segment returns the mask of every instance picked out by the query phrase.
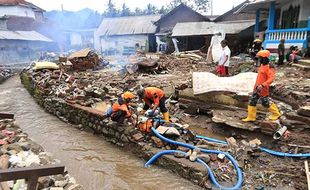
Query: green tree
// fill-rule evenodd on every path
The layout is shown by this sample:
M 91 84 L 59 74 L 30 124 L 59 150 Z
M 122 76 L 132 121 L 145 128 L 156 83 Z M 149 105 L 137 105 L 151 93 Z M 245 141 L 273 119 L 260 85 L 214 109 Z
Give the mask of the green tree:
M 209 8 L 209 6 L 210 0 L 172 0 L 168 6 L 170 10 L 171 10 L 176 7 L 182 3 L 188 6 L 194 10 L 199 12 L 203 14 L 206 14 Z
M 144 10 L 144 14 L 147 15 L 157 14 L 158 13 L 157 8 L 153 5 L 149 3 L 147 6 L 148 7 Z
M 120 16 L 130 16 L 131 14 L 129 7 L 127 7 L 125 3 L 123 3 L 122 8 L 120 12 Z
M 118 11 L 115 7 L 115 6 L 112 1 L 113 0 L 108 0 L 107 9 L 104 14 L 106 17 L 114 17 L 118 16 Z
M 135 17 L 136 16 L 139 16 L 145 14 L 142 12 L 144 11 L 139 8 L 136 8 L 134 12 Z
M 164 7 L 166 6 L 162 6 L 158 11 L 159 14 L 164 14 L 168 13 L 168 9 L 166 8 Z

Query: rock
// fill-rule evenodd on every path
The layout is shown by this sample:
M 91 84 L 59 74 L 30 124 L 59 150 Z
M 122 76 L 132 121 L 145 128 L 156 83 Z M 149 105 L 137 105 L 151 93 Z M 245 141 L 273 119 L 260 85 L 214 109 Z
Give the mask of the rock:
M 50 187 L 53 185 L 53 180 L 49 177 L 39 177 L 38 182 L 38 189 L 42 189 Z
M 310 106 L 305 106 L 300 108 L 299 108 L 297 112 L 298 114 L 303 116 L 310 117 Z
M 216 154 L 211 154 L 209 155 L 212 162 L 214 162 L 218 160 L 218 158 Z
M 221 153 L 217 155 L 218 158 L 222 163 L 225 159 L 225 154 L 221 154 Z
M 127 137 L 123 134 L 122 136 L 121 134 L 121 141 L 125 143 L 128 143 L 129 141 Z
M 76 184 L 69 184 L 71 185 L 68 184 L 65 188 L 65 190 L 84 190 L 85 189 L 82 185 Z
M 174 156 L 177 158 L 184 158 L 185 156 L 185 154 L 177 152 L 173 154 L 175 155 Z
M 230 138 L 226 138 L 226 140 L 229 146 L 232 147 L 238 146 L 237 145 L 237 143 L 234 137 L 228 137 Z
M 64 188 L 60 187 L 53 187 L 48 190 L 64 190 Z
M 22 150 L 26 151 L 30 150 L 31 147 L 29 146 L 31 146 L 29 142 L 19 142 L 18 144 L 22 149 Z
M 137 133 L 133 135 L 132 134 L 132 138 L 136 141 L 138 142 L 143 140 L 144 138 L 144 137 L 141 133 Z
M 12 144 L 10 144 L 7 149 L 8 151 L 12 151 L 11 150 L 18 152 L 16 153 L 23 151 L 22 147 L 20 146 L 16 143 Z
M 31 145 L 31 151 L 36 154 L 40 154 L 39 153 L 44 151 L 44 148 L 43 150 L 42 146 L 39 145 L 35 143 Z
M 200 154 L 198 158 L 202 160 L 207 164 L 209 163 L 211 159 L 209 155 L 205 154 L 201 154 L 201 156 Z
M 154 136 L 151 137 L 152 140 L 158 148 L 164 147 L 165 145 L 163 141 L 162 141 L 158 138 Z
M 260 140 L 256 138 L 257 139 L 252 140 L 248 143 L 250 143 L 250 145 L 254 145 L 258 146 L 262 144 Z
M 10 157 L 7 155 L 4 155 L 0 156 L 0 169 L 7 169 L 9 166 L 9 161 Z

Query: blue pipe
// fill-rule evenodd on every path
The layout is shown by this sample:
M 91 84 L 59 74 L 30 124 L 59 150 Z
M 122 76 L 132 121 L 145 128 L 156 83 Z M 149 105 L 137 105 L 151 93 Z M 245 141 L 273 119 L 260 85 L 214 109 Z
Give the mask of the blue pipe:
M 220 140 L 216 139 L 203 136 L 197 135 L 196 138 L 207 140 L 207 141 L 216 143 L 221 144 L 227 145 L 229 144 L 225 141 Z
M 217 181 L 211 168 L 202 160 L 198 158 L 197 157 L 196 162 L 197 162 L 201 164 L 206 167 L 209 173 L 210 179 L 214 184 L 216 188 L 218 188 L 226 190 L 235 190 L 240 188 L 241 187 L 237 188 L 236 187 L 230 188 L 222 187 Z M 181 151 L 177 150 L 165 150 L 160 152 L 159 152 L 152 157 L 152 158 L 143 166 L 148 167 L 152 164 L 160 157 L 163 155 L 178 153 L 180 153 L 186 155 L 186 152 Z
M 261 147 L 259 147 L 260 150 L 267 153 L 275 156 L 284 157 L 299 158 L 303 158 L 310 157 L 310 153 L 302 154 L 293 154 L 280 152 L 276 151 Z M 216 139 L 203 136 L 201 136 L 197 135 L 196 138 L 204 139 L 209 141 L 211 142 L 215 142 L 220 144 L 227 145 L 227 142 L 219 140 Z
M 211 175 L 212 171 L 208 173 L 210 173 L 210 178 L 213 183 L 217 188 L 233 190 L 240 189 L 242 185 L 243 179 L 242 172 L 238 165 L 237 161 L 229 154 L 228 153 L 216 150 L 199 149 L 202 150 L 200 151 L 209 154 L 223 154 L 231 161 L 235 168 L 237 172 L 238 181 L 237 182 L 234 187 L 230 188 L 225 188 L 220 186 L 220 185 L 216 180 L 214 176 L 214 174 L 213 177 Z M 155 128 L 151 128 L 152 132 L 159 138 L 164 141 L 170 144 L 176 145 L 184 147 L 191 149 L 193 149 L 198 148 L 194 146 L 189 144 L 176 141 L 174 141 L 163 136 L 157 132 Z
M 261 147 L 259 147 L 260 150 L 264 152 L 268 153 L 275 156 L 284 157 L 299 158 L 304 158 L 308 157 L 306 158 L 310 157 L 310 153 L 300 154 L 293 154 L 280 152 L 276 151 Z

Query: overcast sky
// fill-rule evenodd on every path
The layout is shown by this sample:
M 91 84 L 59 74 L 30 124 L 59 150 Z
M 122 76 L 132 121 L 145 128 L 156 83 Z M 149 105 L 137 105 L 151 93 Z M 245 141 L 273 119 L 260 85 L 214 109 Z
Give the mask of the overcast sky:
M 102 12 L 105 10 L 106 6 L 108 0 L 28 0 L 28 1 L 33 3 L 38 6 L 48 11 L 53 10 L 60 10 L 62 3 L 65 10 L 69 10 L 74 11 L 80 10 L 84 8 L 89 8 Z M 146 7 L 147 4 L 150 3 L 159 7 L 163 6 L 168 4 L 170 0 L 113 0 L 111 1 L 115 3 L 117 7 L 121 7 L 122 4 L 125 3 L 133 10 L 137 7 L 142 8 Z M 215 15 L 219 15 L 224 13 L 232 8 L 232 7 L 237 5 L 243 2 L 245 0 L 213 0 L 213 14 Z

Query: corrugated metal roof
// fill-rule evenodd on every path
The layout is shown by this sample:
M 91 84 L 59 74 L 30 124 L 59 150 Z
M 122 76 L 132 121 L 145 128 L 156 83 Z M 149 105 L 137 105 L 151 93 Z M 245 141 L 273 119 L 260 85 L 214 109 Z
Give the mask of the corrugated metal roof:
M 40 41 L 49 42 L 53 42 L 52 40 L 41 34 L 35 31 L 14 31 L 0 30 L 0 39 L 5 40 L 17 40 L 34 41 Z
M 0 0 L 0 5 L 8 6 L 12 6 L 17 5 L 24 6 L 39 10 L 40 11 L 46 11 L 41 8 L 31 3 L 24 0 Z
M 172 36 L 174 37 L 187 36 L 194 36 L 211 35 L 216 33 L 217 32 L 222 31 L 226 33 L 227 34 L 235 34 L 255 24 L 255 22 L 253 21 L 230 21 L 228 22 L 222 22 L 218 23 L 210 22 L 197 22 L 179 23 L 174 27 Z
M 92 50 L 89 48 L 85 48 L 87 49 L 83 49 L 79 51 L 73 53 L 68 57 L 69 59 L 76 58 L 86 57 L 90 52 Z
M 103 19 L 103 20 L 96 33 L 100 36 L 125 35 L 140 34 L 151 34 L 156 33 L 156 31 L 157 27 L 153 23 L 160 19 L 160 15 L 149 15 L 147 16 L 133 16 L 125 17 L 109 18 Z

